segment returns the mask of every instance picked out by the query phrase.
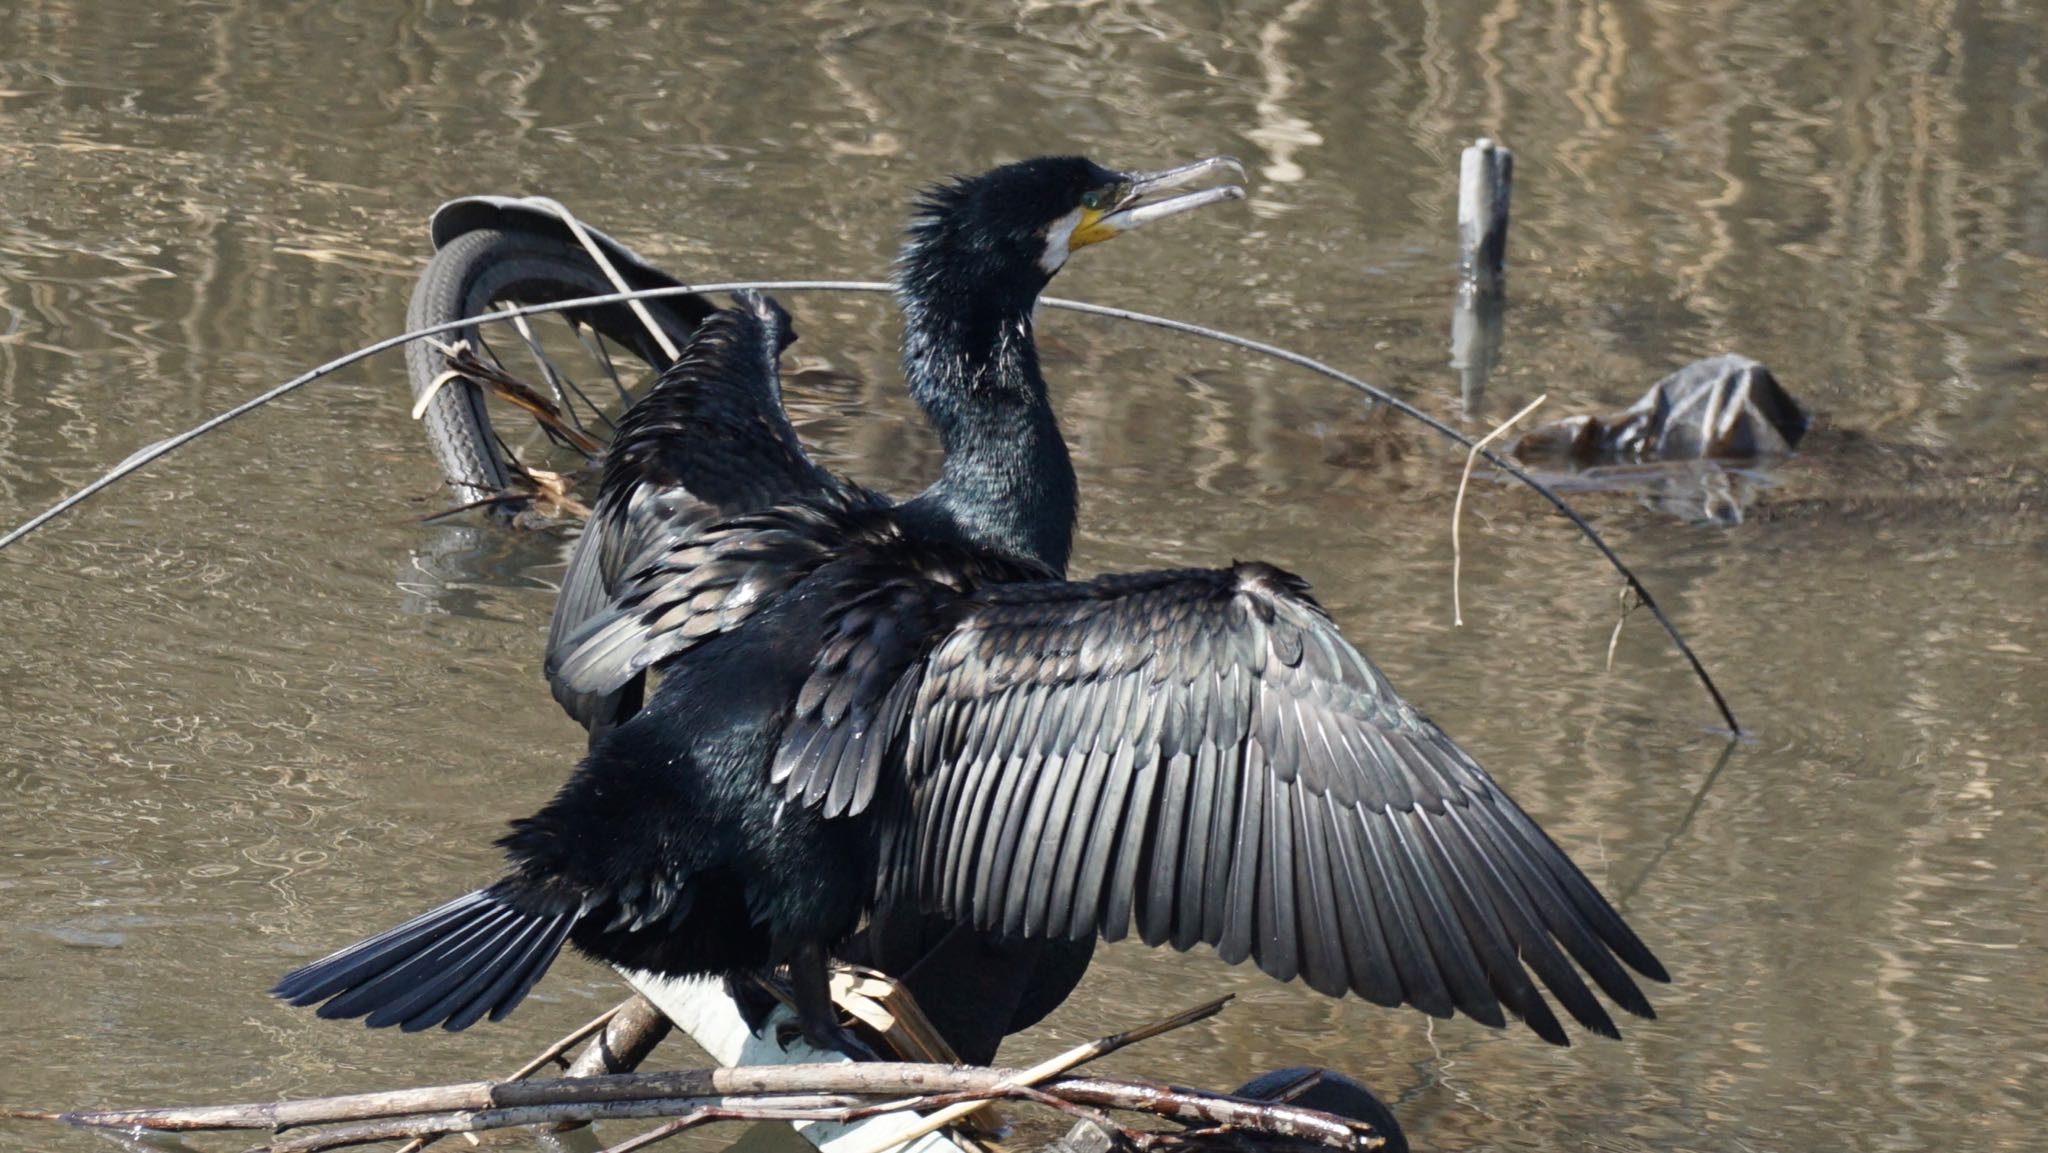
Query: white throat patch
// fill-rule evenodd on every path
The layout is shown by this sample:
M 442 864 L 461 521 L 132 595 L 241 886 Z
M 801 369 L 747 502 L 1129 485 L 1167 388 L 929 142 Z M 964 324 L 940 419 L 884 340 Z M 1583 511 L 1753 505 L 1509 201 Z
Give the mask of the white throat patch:
M 1053 222 L 1047 229 L 1045 248 L 1038 261 L 1040 268 L 1049 275 L 1055 273 L 1062 267 L 1070 253 L 1071 236 L 1081 222 L 1083 209 L 1077 208 Z

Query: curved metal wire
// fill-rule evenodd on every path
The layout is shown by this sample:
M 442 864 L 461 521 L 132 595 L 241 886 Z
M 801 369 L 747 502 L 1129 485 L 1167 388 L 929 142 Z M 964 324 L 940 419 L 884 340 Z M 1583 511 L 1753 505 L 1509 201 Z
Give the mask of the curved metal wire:
M 780 291 L 893 292 L 887 282 L 843 280 L 753 280 L 642 289 L 511 308 L 425 327 L 387 338 L 330 361 L 180 433 L 139 450 L 94 481 L 0 537 L 0 551 L 114 483 L 201 436 L 331 373 L 413 340 L 470 326 L 551 312 L 673 296 L 744 289 Z M 1471 449 L 1477 447 L 1474 439 L 1383 389 L 1312 358 L 1272 344 L 1196 324 L 1115 307 L 1042 296 L 1041 303 L 1049 307 L 1131 322 L 1204 338 L 1283 361 L 1347 385 Z M 1744 733 L 1725 699 L 1695 653 L 1640 580 L 1582 516 L 1556 492 L 1491 450 L 1479 448 L 1477 454 L 1543 497 L 1579 529 L 1626 582 L 1666 632 L 1704 686 L 1733 736 Z

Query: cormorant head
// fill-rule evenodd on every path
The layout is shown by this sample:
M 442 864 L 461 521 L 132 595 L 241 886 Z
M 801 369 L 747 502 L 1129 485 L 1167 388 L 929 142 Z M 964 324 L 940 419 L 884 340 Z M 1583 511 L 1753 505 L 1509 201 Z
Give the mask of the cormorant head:
M 1009 307 L 1028 306 L 1074 251 L 1190 209 L 1245 196 L 1241 186 L 1224 185 L 1164 196 L 1223 171 L 1244 177 L 1244 169 L 1234 158 L 1214 157 L 1161 171 L 1130 173 L 1115 172 L 1080 156 L 1032 158 L 936 186 L 921 195 L 898 272 L 899 289 L 906 295 L 927 298 L 970 291 Z

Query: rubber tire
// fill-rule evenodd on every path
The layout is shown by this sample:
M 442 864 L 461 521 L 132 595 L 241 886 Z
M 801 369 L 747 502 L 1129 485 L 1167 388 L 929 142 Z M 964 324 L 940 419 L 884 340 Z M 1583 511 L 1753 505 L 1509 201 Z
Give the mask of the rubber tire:
M 615 287 L 577 243 L 540 233 L 478 229 L 454 238 L 437 252 L 416 282 L 406 318 L 410 330 L 484 313 L 495 302 L 538 304 L 613 292 Z M 481 389 L 467 381 L 451 380 L 437 392 L 422 416 L 432 450 L 450 486 L 455 505 L 469 504 L 497 496 L 507 489 L 509 476 Z M 658 371 L 669 361 L 637 317 L 625 304 L 575 310 L 575 316 Z M 678 347 L 712 306 L 701 297 L 691 295 L 643 302 Z M 445 369 L 444 357 L 424 339 L 406 345 L 408 376 L 415 403 Z M 480 347 L 475 325 L 437 336 L 444 343 L 463 338 Z M 628 283 L 636 288 L 657 286 L 627 273 Z M 518 510 L 518 501 L 492 506 L 507 515 Z

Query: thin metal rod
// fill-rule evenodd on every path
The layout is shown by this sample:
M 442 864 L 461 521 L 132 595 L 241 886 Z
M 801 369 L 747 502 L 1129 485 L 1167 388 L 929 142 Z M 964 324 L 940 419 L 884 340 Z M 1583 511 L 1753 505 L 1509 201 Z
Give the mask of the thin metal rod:
M 605 370 L 619 397 L 622 406 L 630 406 L 633 397 L 625 387 L 615 362 L 610 353 L 607 339 L 593 329 L 581 323 L 572 321 L 572 326 L 579 340 Z
M 576 429 L 587 434 L 589 430 L 576 412 L 568 394 L 572 393 L 591 409 L 595 417 L 615 432 L 617 427 L 604 412 L 567 373 L 561 371 L 523 317 L 513 322 L 528 346 L 530 353 L 540 366 L 549 383 L 559 407 Z
M 138 469 L 243 415 L 341 369 L 414 340 L 468 327 L 550 312 L 640 300 L 745 289 L 771 291 L 894 292 L 894 286 L 885 282 L 845 280 L 755 280 L 683 285 L 606 294 L 514 308 L 440 323 L 387 338 L 328 362 L 183 432 L 139 450 L 107 473 L 0 538 L 0 551 Z M 1196 324 L 1098 304 L 1042 296 L 1041 303 L 1050 307 L 1137 323 L 1196 336 L 1293 364 L 1354 388 L 1469 449 L 1477 447 L 1474 439 L 1392 394 L 1310 357 L 1275 345 Z M 1583 517 L 1556 492 L 1489 449 L 1480 448 L 1479 455 L 1544 498 L 1579 529 L 1644 602 L 1701 681 L 1734 736 L 1744 733 L 1730 707 L 1695 653 L 1647 589 Z
M 563 386 L 563 377 L 534 334 L 524 318 L 515 318 L 512 324 L 527 346 L 530 354 L 540 369 L 554 396 L 555 402 L 578 431 L 587 432 L 579 415 L 575 413 Z
M 1132 321 L 1202 337 L 1278 359 L 1351 386 L 1476 452 L 1490 463 L 1542 496 L 1576 526 L 1626 581 L 1664 629 L 1702 683 L 1734 737 L 1744 732 L 1703 664 L 1643 584 L 1589 523 L 1556 492 L 1491 450 L 1479 447 L 1474 439 L 1382 389 L 1311 358 L 1271 344 L 1185 322 L 1104 306 L 1044 298 L 1043 303 L 1075 311 Z

